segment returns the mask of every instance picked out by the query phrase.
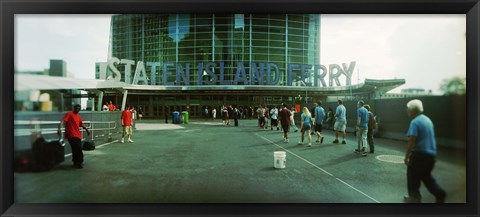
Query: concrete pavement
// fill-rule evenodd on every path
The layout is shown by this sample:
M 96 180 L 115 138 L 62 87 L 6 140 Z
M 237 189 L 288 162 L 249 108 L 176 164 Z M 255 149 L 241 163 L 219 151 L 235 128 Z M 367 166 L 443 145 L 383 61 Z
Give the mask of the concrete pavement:
M 133 137 L 134 143 L 119 143 L 120 135 L 116 135 L 113 142 L 98 145 L 95 151 L 85 151 L 85 164 L 83 169 L 73 169 L 69 153 L 64 162 L 50 171 L 38 173 L 15 173 L 15 203 L 226 203 L 401 203 L 406 191 L 406 166 L 402 163 L 407 142 L 376 138 L 376 152 L 365 157 L 352 153 L 356 147 L 356 140 L 350 132 L 347 136 L 347 144 L 333 144 L 334 136 L 332 131 L 324 131 L 324 144 L 313 143 L 312 147 L 298 145 L 300 133 L 290 132 L 290 143 L 284 143 L 281 131 L 258 129 L 256 120 L 240 120 L 240 127 L 223 126 L 220 120 L 203 120 L 199 119 L 183 125 L 164 124 L 162 120 L 144 120 L 137 122 Z M 439 156 L 433 174 L 439 183 L 448 192 L 446 203 L 466 203 L 466 176 L 465 155 L 464 151 L 439 149 Z M 286 168 L 281 169 L 274 168 L 273 151 L 286 151 Z M 422 186 L 421 191 L 426 203 L 434 202 L 434 197 Z

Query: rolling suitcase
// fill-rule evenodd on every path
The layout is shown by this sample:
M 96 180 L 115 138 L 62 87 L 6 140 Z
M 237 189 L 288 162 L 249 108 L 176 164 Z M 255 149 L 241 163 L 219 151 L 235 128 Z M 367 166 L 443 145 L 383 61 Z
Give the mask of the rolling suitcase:
M 42 137 L 36 140 L 32 145 L 32 164 L 31 166 L 33 171 L 45 171 L 49 170 L 58 164 L 65 160 L 65 150 L 64 143 L 62 139 L 56 140 L 51 140 L 47 141 Z
M 95 149 L 95 142 L 92 140 L 84 140 L 82 143 L 82 149 L 86 151 L 96 150 Z

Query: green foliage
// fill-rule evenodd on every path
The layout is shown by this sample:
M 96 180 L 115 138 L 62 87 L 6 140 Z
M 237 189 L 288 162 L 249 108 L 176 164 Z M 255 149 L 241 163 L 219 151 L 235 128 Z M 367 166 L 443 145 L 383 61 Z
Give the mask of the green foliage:
M 440 88 L 444 93 L 444 95 L 461 95 L 466 94 L 466 78 L 462 78 L 457 76 L 449 79 L 445 79 L 441 85 Z

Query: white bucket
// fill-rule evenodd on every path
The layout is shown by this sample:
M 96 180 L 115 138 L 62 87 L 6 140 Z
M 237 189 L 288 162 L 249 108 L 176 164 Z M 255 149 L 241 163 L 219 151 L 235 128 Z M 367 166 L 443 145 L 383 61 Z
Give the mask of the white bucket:
M 282 151 L 278 151 L 274 152 L 274 167 L 277 168 L 285 168 L 286 164 L 286 152 Z

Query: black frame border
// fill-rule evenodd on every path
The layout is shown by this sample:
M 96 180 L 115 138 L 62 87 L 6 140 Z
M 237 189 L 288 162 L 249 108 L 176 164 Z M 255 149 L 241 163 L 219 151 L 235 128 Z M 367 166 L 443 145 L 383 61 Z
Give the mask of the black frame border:
M 1 69 L 0 80 L 2 87 L 0 91 L 0 165 L 0 215 L 5 216 L 20 216 L 24 215 L 41 216 L 110 216 L 115 215 L 138 216 L 210 216 L 214 215 L 229 216 L 370 216 L 478 216 L 480 207 L 478 195 L 479 171 L 478 129 L 480 120 L 478 115 L 480 101 L 479 97 L 480 89 L 479 71 L 480 25 L 480 0 L 243 0 L 115 0 L 0 0 L 1 27 L 0 34 L 0 63 Z M 14 58 L 14 14 L 108 14 L 131 13 L 236 13 L 311 13 L 334 14 L 466 14 L 467 26 L 467 126 L 467 192 L 467 204 L 423 204 L 419 205 L 405 204 L 294 204 L 14 204 L 13 158 L 13 146 Z

